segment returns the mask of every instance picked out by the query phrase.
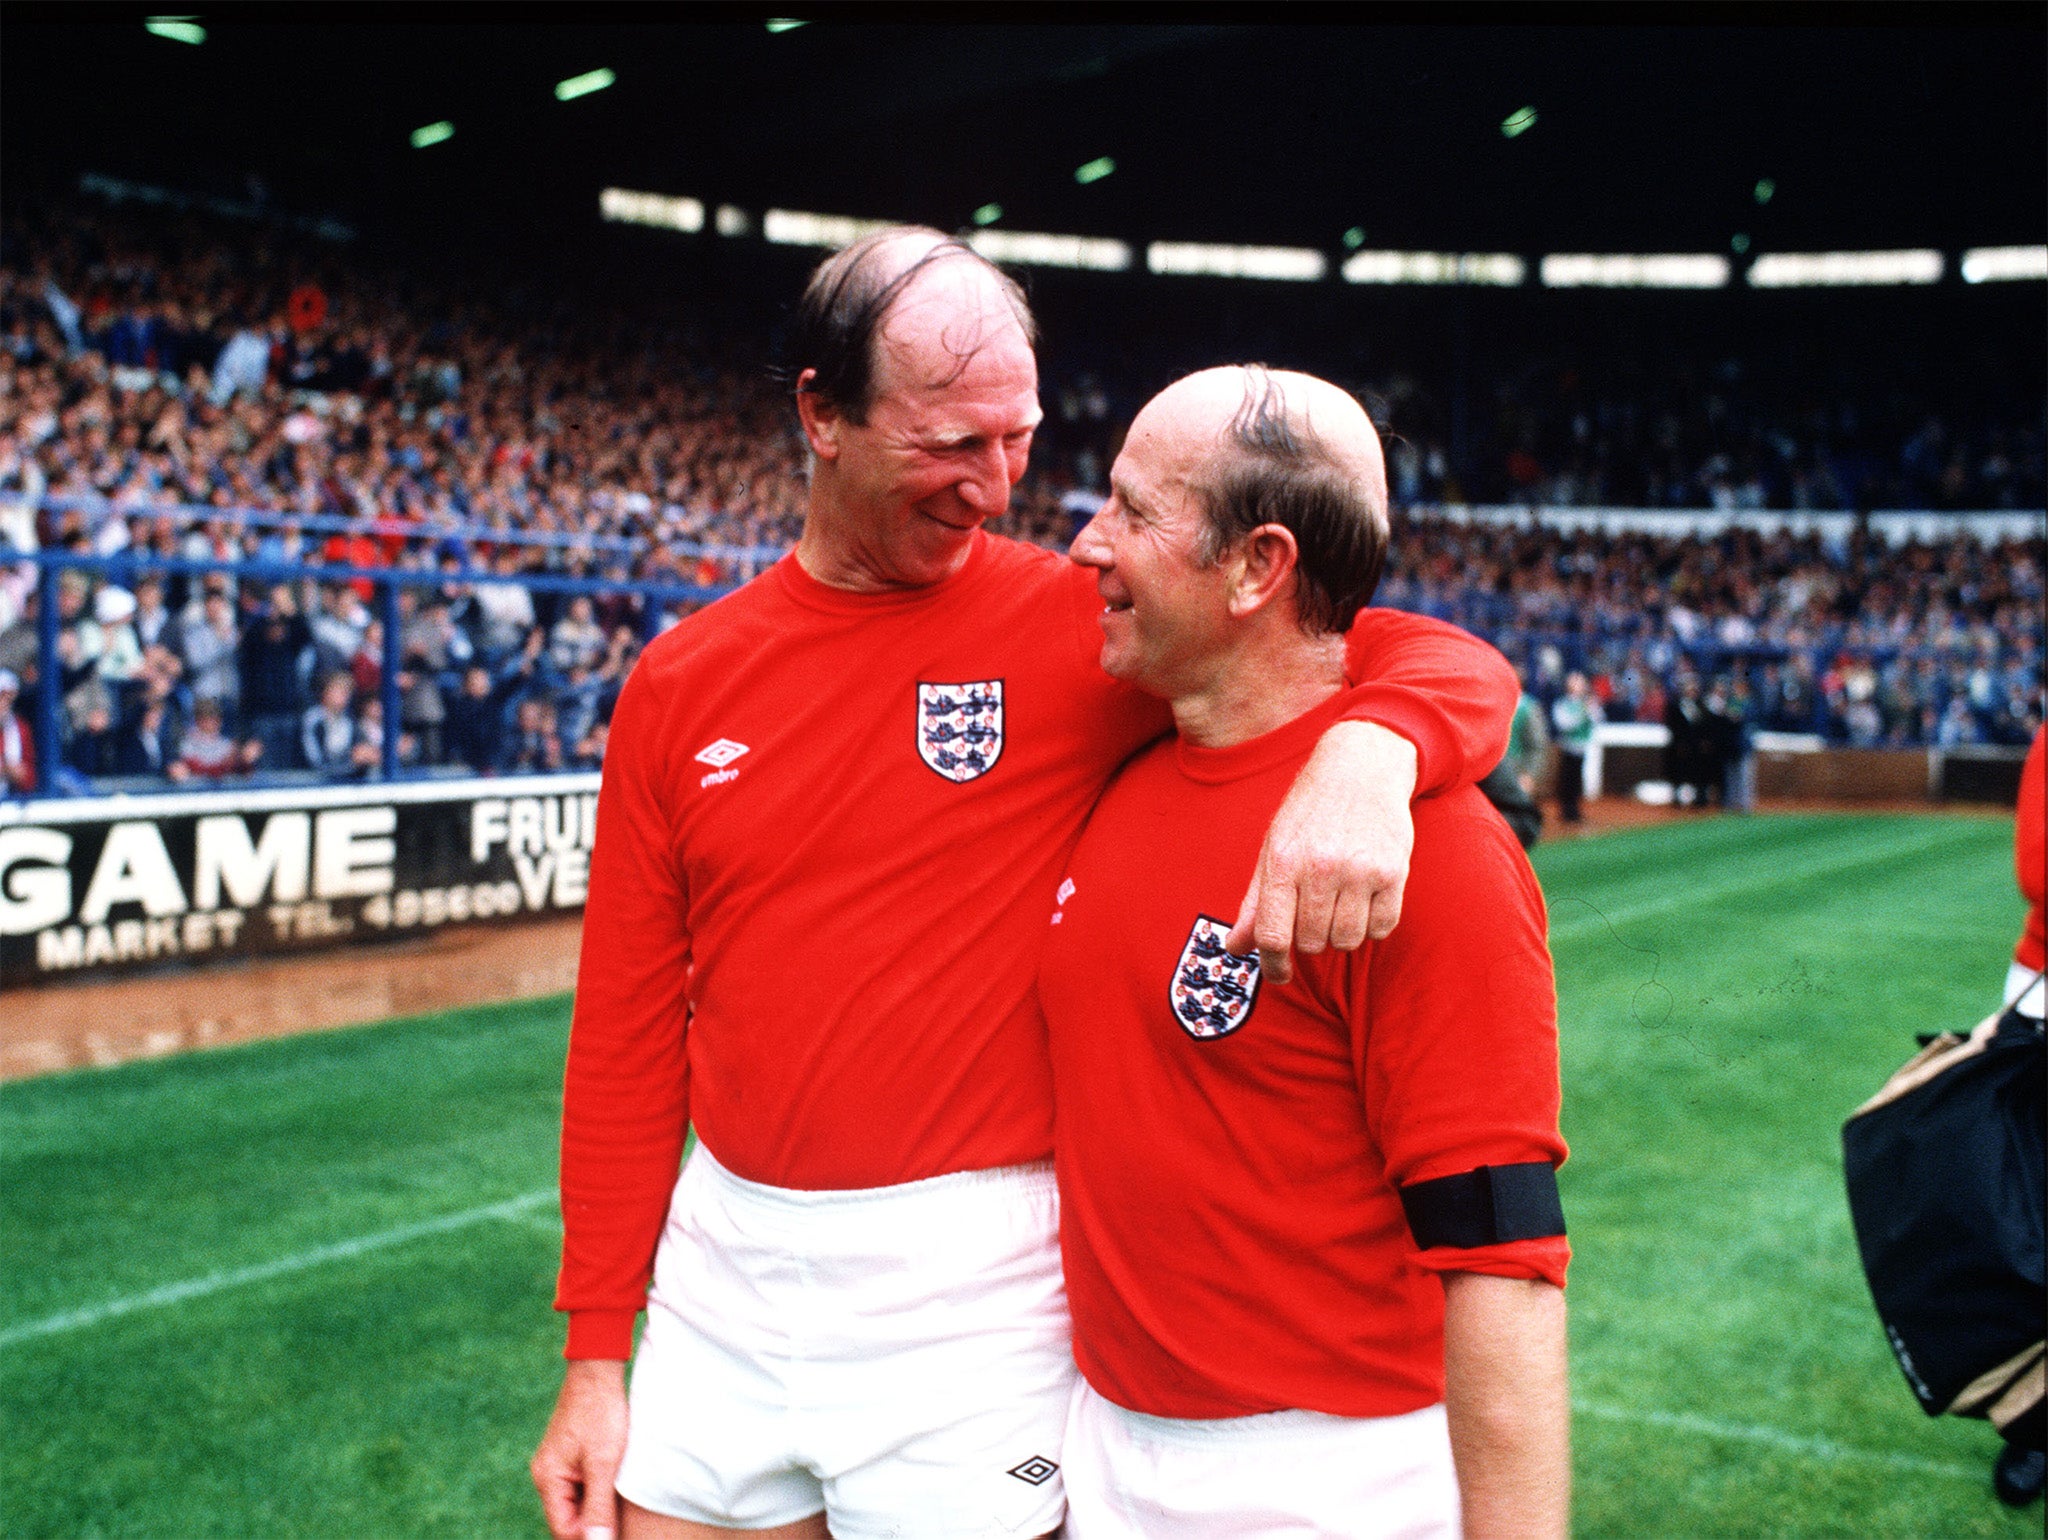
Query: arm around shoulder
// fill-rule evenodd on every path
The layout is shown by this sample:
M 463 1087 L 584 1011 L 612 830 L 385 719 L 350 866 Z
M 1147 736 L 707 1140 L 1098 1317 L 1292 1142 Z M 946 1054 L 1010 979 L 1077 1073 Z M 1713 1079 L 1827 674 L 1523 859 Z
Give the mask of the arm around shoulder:
M 1413 743 L 1418 757 L 1416 795 L 1428 795 L 1478 781 L 1498 763 L 1506 749 L 1521 689 L 1512 667 L 1494 647 L 1459 627 L 1425 616 L 1377 608 L 1361 610 L 1346 638 L 1347 667 L 1352 683 L 1345 718 L 1379 723 Z

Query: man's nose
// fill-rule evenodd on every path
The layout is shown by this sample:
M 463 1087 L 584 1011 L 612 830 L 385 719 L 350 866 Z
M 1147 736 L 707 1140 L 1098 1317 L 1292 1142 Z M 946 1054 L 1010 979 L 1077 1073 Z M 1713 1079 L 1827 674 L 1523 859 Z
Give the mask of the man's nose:
M 1111 563 L 1111 553 L 1107 539 L 1102 530 L 1103 516 L 1098 512 L 1074 538 L 1069 551 L 1070 558 L 1081 565 L 1093 567 L 1108 567 Z
M 1002 445 L 998 443 L 985 446 L 973 455 L 958 485 L 963 500 L 985 516 L 991 517 L 1002 512 L 1007 505 L 1012 484 L 1007 456 Z

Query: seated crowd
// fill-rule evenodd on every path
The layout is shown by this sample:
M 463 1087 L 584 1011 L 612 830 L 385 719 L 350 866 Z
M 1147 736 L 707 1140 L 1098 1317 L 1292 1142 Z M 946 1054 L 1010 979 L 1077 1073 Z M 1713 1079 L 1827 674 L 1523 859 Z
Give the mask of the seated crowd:
M 1985 541 L 1960 535 L 1938 544 L 1855 537 L 1836 547 L 1818 536 L 1740 528 L 1683 536 L 1562 529 L 1537 523 L 1489 524 L 1411 514 L 1398 520 L 1378 603 L 1446 618 L 1492 641 L 1523 667 L 1533 693 L 1548 703 L 1574 670 L 1586 674 L 1607 720 L 1660 722 L 1688 677 L 1705 690 L 1718 682 L 1747 726 L 1869 747 L 1992 743 L 2024 746 L 2044 716 L 2042 613 L 2048 577 L 2042 540 Z
M 487 772 L 595 766 L 616 692 L 643 639 L 703 598 L 754 575 L 792 544 L 801 523 L 804 453 L 785 399 L 748 338 L 699 314 L 445 293 L 281 236 L 70 208 L 11 223 L 0 259 L 0 543 L 104 557 L 264 564 L 264 574 L 150 570 L 144 563 L 65 573 L 58 591 L 61 762 L 75 787 L 123 775 L 202 781 L 249 772 L 374 774 L 390 733 L 400 764 Z M 1379 602 L 1454 619 L 1503 647 L 1546 700 L 1583 670 L 1609 719 L 1660 720 L 1688 676 L 1736 701 L 1750 724 L 1863 745 L 2023 741 L 2042 714 L 2041 542 L 1829 545 L 1788 535 L 1608 535 L 1430 517 L 1427 505 L 1468 493 L 1446 463 L 1429 391 L 1400 375 L 1364 392 L 1389 423 L 1389 475 L 1401 517 Z M 2042 478 L 2039 422 L 1973 424 L 1966 432 L 1929 418 L 1887 451 L 1849 407 L 1776 427 L 1734 379 L 1714 378 L 1692 423 L 1683 395 L 1616 404 L 1579 389 L 1503 389 L 1468 491 L 1476 496 L 1732 507 L 1829 507 L 1891 493 L 1931 506 L 2039 506 Z M 1062 548 L 1102 487 L 1137 388 L 1090 373 L 1046 380 L 1047 425 L 1000 532 Z M 36 659 L 35 568 L 0 567 L 0 763 L 9 789 L 23 791 Z M 433 581 L 399 586 L 396 723 L 383 721 L 386 654 L 373 583 L 316 581 L 299 570 L 318 563 L 417 571 Z M 652 583 L 677 596 L 661 615 L 626 593 L 570 596 L 529 587 L 532 578 Z M 1739 439 L 1779 457 L 1752 475 L 1720 448 Z

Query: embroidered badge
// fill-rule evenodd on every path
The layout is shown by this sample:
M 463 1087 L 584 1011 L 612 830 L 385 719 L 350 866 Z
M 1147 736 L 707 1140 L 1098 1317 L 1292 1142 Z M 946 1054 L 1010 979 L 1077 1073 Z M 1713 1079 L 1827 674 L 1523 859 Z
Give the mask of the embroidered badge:
M 1199 916 L 1177 962 L 1169 992 L 1169 1004 L 1177 1021 L 1191 1037 L 1205 1040 L 1227 1035 L 1240 1028 L 1250 1013 L 1260 986 L 1260 965 L 1256 953 L 1239 958 L 1223 947 L 1230 925 L 1206 916 Z
M 940 776 L 960 784 L 987 773 L 1000 757 L 1004 742 L 1004 683 L 1001 679 L 947 684 L 918 683 L 917 692 L 917 746 L 921 759 Z

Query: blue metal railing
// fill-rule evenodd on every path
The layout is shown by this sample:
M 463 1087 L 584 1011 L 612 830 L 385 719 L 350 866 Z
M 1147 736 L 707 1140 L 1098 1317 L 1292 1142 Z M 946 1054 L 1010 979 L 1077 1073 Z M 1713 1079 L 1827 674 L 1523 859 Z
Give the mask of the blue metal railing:
M 75 508 L 114 513 L 119 517 L 172 518 L 193 525 L 222 521 L 239 527 L 280 528 L 288 525 L 320 533 L 358 534 L 438 544 L 447 543 L 505 545 L 642 555 L 657 546 L 687 556 L 742 563 L 770 564 L 784 553 L 783 547 L 736 545 L 671 537 L 655 539 L 541 530 L 508 530 L 475 523 L 441 524 L 408 521 L 394 517 L 366 517 L 180 503 L 119 504 L 103 497 L 47 494 L 33 500 L 36 507 L 62 510 Z
M 379 691 L 384 723 L 379 774 L 384 779 L 399 779 L 401 631 L 398 593 L 401 587 L 439 588 L 451 580 L 442 570 L 175 558 L 127 552 L 98 557 L 57 550 L 0 555 L 3 562 L 32 563 L 37 567 L 37 675 L 34 709 L 37 796 L 55 793 L 62 761 L 59 586 L 61 572 L 75 570 L 131 584 L 139 573 L 154 572 L 203 576 L 217 574 L 272 583 L 323 582 L 367 582 L 375 586 L 382 629 Z M 738 585 L 711 587 L 536 575 L 496 576 L 484 573 L 460 581 L 510 583 L 534 592 L 597 596 L 629 596 L 641 600 L 640 628 L 644 641 L 658 633 L 665 604 L 710 602 Z

